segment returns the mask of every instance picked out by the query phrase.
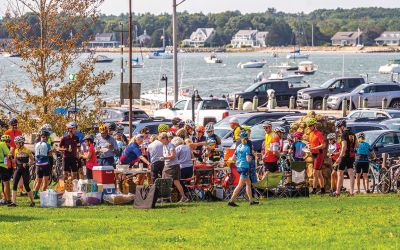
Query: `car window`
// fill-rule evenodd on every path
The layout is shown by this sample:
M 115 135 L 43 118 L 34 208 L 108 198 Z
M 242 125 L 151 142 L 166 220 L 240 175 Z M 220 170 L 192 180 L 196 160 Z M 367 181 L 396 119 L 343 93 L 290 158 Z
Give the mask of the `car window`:
M 263 84 L 259 86 L 256 90 L 257 92 L 261 93 L 265 93 L 267 89 L 266 88 L 266 84 Z
M 393 86 L 383 85 L 378 85 L 380 86 L 375 86 L 376 90 L 376 92 L 381 92 L 394 91 L 390 88 Z
M 360 113 L 362 112 L 357 111 L 359 112 L 355 112 L 349 115 L 349 119 L 350 118 L 354 119 L 360 117 Z
M 261 122 L 267 119 L 267 117 L 263 116 L 258 116 L 260 117 L 255 117 L 250 119 L 247 121 L 246 121 L 244 125 L 253 126 L 260 123 Z
M 353 126 L 355 127 L 351 127 L 352 132 L 356 134 L 360 132 L 375 130 L 382 130 L 382 128 L 378 126 Z
M 383 144 L 384 147 L 386 147 L 394 145 L 399 144 L 399 141 L 397 133 L 388 133 L 384 135 L 379 140 L 379 142 Z
M 122 133 L 126 134 L 129 134 L 129 126 L 127 125 L 123 125 L 124 127 L 124 132 Z M 136 128 L 136 125 L 132 125 L 132 131 L 134 132 Z
M 363 111 L 365 112 L 361 112 L 361 116 L 359 117 L 366 118 L 374 118 L 375 117 L 375 113 L 373 112 L 369 112 Z
M 255 140 L 256 139 L 263 139 L 265 136 L 265 132 L 262 126 L 260 125 L 256 126 L 255 126 L 251 128 L 251 139 Z
M 376 91 L 376 87 L 374 86 L 370 86 L 364 89 L 364 93 L 375 93 Z
M 379 112 L 377 112 L 376 114 L 376 118 L 377 117 L 389 118 L 387 114 Z
M 225 110 L 229 109 L 229 105 L 228 105 L 227 101 L 223 100 L 206 100 L 204 101 L 203 102 L 203 110 Z
M 400 118 L 400 112 L 389 112 L 390 116 L 393 118 Z
M 353 89 L 353 88 L 357 87 L 360 83 L 360 79 L 348 79 L 347 82 L 348 80 L 348 84 L 349 88 Z
M 158 125 L 149 125 L 145 127 L 149 128 L 149 132 L 151 134 L 149 135 L 158 134 Z
M 174 107 L 175 109 L 180 110 L 184 110 L 186 102 L 187 102 L 186 100 L 182 100 L 182 101 L 177 102 Z

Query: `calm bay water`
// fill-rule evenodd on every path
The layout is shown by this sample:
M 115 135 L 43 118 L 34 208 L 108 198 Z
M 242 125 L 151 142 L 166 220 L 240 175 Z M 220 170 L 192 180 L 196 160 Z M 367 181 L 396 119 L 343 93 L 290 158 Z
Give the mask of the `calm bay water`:
M 217 55 L 224 61 L 223 64 L 206 64 L 203 58 L 209 54 L 189 53 L 183 53 L 179 54 L 179 83 L 183 86 L 198 89 L 201 95 L 210 95 L 219 96 L 230 93 L 243 90 L 251 84 L 258 73 L 262 71 L 267 76 L 278 71 L 275 69 L 270 69 L 268 66 L 286 61 L 286 54 L 280 54 L 277 59 L 271 57 L 269 53 L 221 53 Z M 316 86 L 333 77 L 342 76 L 343 59 L 344 57 L 344 72 L 346 76 L 357 76 L 361 74 L 368 74 L 371 81 L 382 81 L 389 80 L 390 77 L 386 75 L 379 75 L 378 70 L 379 66 L 385 64 L 391 59 L 400 58 L 399 54 L 384 54 L 338 53 L 330 52 L 320 53 L 311 53 L 309 60 L 315 62 L 319 67 L 318 72 L 312 76 L 307 76 L 303 79 L 312 86 Z M 160 83 L 161 74 L 166 74 L 168 77 L 168 84 L 172 87 L 172 60 L 150 60 L 145 58 L 145 68 L 139 69 L 133 69 L 134 75 L 134 82 L 138 82 L 142 83 L 142 91 L 164 86 L 164 82 Z M 8 82 L 16 82 L 27 89 L 31 89 L 31 87 L 25 73 L 17 66 L 22 62 L 17 58 L 5 58 L 0 56 L 0 87 L 2 87 Z M 115 60 L 111 63 L 103 64 L 96 64 L 96 70 L 111 70 L 117 75 L 105 86 L 103 90 L 105 98 L 118 98 L 119 94 L 120 70 L 120 54 L 116 53 L 101 53 Z M 239 62 L 246 62 L 252 60 L 261 60 L 266 59 L 268 63 L 263 69 L 240 69 L 236 67 Z M 128 80 L 128 70 L 125 63 L 125 81 Z M 124 54 L 124 61 L 128 59 L 128 54 Z M 88 56 L 82 53 L 81 57 Z M 140 55 L 135 54 L 135 57 Z

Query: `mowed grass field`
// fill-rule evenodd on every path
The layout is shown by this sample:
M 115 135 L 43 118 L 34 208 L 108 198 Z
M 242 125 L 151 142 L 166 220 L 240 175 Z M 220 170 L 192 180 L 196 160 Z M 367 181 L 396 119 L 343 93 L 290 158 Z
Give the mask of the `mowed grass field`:
M 310 198 L 278 199 L 262 200 L 259 206 L 250 206 L 245 202 L 239 202 L 240 208 L 227 207 L 226 202 L 200 202 L 184 204 L 166 204 L 153 210 L 135 210 L 131 205 L 123 206 L 102 205 L 95 207 L 63 208 L 52 209 L 46 208 L 29 208 L 27 198 L 18 198 L 18 208 L 0 207 L 0 249 L 174 249 L 322 249 L 400 249 L 400 199 L 398 195 L 390 195 L 364 195 L 336 198 L 314 196 Z

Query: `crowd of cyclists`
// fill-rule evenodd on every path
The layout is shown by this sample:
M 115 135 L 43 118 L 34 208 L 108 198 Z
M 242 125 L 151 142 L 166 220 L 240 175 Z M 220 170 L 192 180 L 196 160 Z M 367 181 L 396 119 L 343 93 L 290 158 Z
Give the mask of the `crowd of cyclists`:
M 54 142 L 54 134 L 50 125 L 45 123 L 40 129 L 34 147 L 34 153 L 26 147 L 24 134 L 18 128 L 18 120 L 12 117 L 9 122 L 9 129 L 1 136 L 0 149 L 0 179 L 2 183 L 2 198 L 0 204 L 15 207 L 18 188 L 22 196 L 24 187 L 30 201 L 30 206 L 34 207 L 40 191 L 45 191 L 48 187 L 49 179 L 58 153 L 62 157 L 63 179 L 93 179 L 93 166 L 107 166 L 143 164 L 149 171 L 148 182 L 152 183 L 157 178 L 171 178 L 181 197 L 180 202 L 188 202 L 186 184 L 184 180 L 193 176 L 193 162 L 219 162 L 223 155 L 221 140 L 214 132 L 214 124 L 210 123 L 205 126 L 195 124 L 192 120 L 183 121 L 179 118 L 173 118 L 171 127 L 165 124 L 159 124 L 157 135 L 150 135 L 149 129 L 145 127 L 136 135 L 129 139 L 124 134 L 124 127 L 116 123 L 100 124 L 98 133 L 85 135 L 78 130 L 78 123 L 72 122 L 66 123 L 66 131 L 57 146 Z M 233 117 L 229 121 L 233 134 L 232 146 L 235 150 L 233 155 L 229 160 L 234 161 L 241 178 L 228 203 L 229 206 L 237 206 L 235 200 L 244 186 L 251 205 L 257 205 L 257 201 L 253 200 L 252 184 L 257 183 L 269 174 L 281 171 L 279 164 L 282 155 L 288 155 L 295 161 L 304 161 L 308 156 L 313 158 L 313 175 L 312 194 L 326 194 L 322 169 L 327 156 L 332 167 L 330 196 L 339 196 L 343 187 L 344 172 L 347 171 L 350 179 L 349 195 L 353 195 L 355 182 L 359 193 L 361 176 L 363 176 L 364 189 L 368 192 L 368 156 L 376 157 L 371 147 L 365 140 L 365 135 L 360 133 L 357 139 L 353 132 L 347 129 L 345 120 L 337 120 L 336 125 L 337 132 L 325 135 L 317 129 L 317 120 L 311 117 L 306 124 L 312 133 L 306 139 L 301 131 L 286 135 L 286 130 L 281 127 L 272 128 L 271 122 L 266 121 L 262 124 L 265 134 L 261 156 L 264 170 L 262 176 L 256 173 L 256 158 L 251 139 L 251 128 L 240 125 L 237 119 Z M 32 178 L 31 165 L 36 169 L 32 190 L 30 184 Z

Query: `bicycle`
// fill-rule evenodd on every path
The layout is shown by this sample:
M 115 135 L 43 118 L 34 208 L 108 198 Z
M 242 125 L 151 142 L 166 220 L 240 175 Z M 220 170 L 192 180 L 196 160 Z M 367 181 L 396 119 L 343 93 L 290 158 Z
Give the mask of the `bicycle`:
M 369 178 L 368 186 L 370 189 L 371 193 L 377 192 L 378 193 L 388 193 L 390 189 L 390 182 L 388 177 L 387 176 L 387 169 L 383 168 L 382 165 L 382 159 L 377 159 L 373 160 L 370 160 L 369 165 L 369 170 L 368 174 Z
M 382 180 L 385 184 L 383 189 L 382 190 L 383 193 L 387 193 L 391 191 L 397 192 L 400 191 L 400 163 L 398 160 L 394 165 L 393 159 L 389 158 L 388 160 L 390 167 L 386 168 L 382 168 L 381 174 L 381 178 Z

